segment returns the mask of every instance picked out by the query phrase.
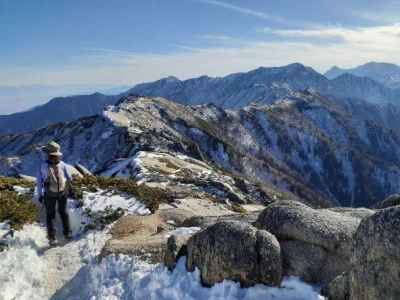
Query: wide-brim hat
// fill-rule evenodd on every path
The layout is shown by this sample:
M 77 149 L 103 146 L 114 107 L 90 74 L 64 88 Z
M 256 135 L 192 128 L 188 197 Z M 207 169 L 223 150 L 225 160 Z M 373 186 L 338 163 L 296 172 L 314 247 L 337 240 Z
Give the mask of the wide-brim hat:
M 48 153 L 48 156 L 59 156 L 59 157 L 64 155 L 62 154 L 64 153 L 57 151 L 59 152 L 54 152 Z
M 50 141 L 44 148 L 44 150 L 47 154 L 49 156 L 61 156 L 63 155 L 61 151 L 61 146 L 57 143 L 54 141 Z

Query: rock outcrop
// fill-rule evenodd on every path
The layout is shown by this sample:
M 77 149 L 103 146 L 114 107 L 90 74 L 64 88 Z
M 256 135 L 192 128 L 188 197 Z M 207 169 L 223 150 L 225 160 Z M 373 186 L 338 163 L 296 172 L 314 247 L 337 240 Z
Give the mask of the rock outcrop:
M 164 257 L 164 263 L 167 268 L 172 271 L 174 269 L 179 258 L 187 255 L 187 243 L 191 236 L 192 235 L 172 235 L 168 238 Z
M 239 214 L 235 214 L 215 216 L 195 216 L 188 218 L 183 222 L 182 226 L 189 227 L 198 227 L 205 228 L 219 222 L 224 221 L 238 221 L 250 224 L 254 223 L 257 219 L 261 211 L 256 211 L 252 212 Z
M 282 266 L 280 250 L 280 246 L 276 238 L 271 234 L 264 230 L 258 230 L 254 227 L 245 223 L 234 221 L 224 221 L 212 225 L 206 229 L 197 233 L 190 238 L 187 244 L 187 267 L 189 271 L 194 271 L 195 267 L 200 268 L 201 278 L 204 285 L 209 286 L 227 279 L 240 282 L 242 286 L 250 286 L 259 283 L 266 284 L 272 286 L 277 286 L 281 283 L 282 270 Z
M 115 223 L 111 231 L 112 238 L 106 242 L 101 255 L 103 257 L 112 254 L 122 254 L 138 256 L 153 263 L 162 262 L 165 251 L 167 239 L 168 238 L 163 232 L 169 224 L 164 223 L 158 214 L 145 216 L 129 215 L 121 218 Z
M 327 297 L 328 300 L 348 300 L 350 299 L 349 290 L 349 282 L 348 273 L 344 273 L 338 276 L 321 290 L 321 294 Z
M 348 271 L 351 254 L 353 235 L 356 231 L 361 219 L 351 215 L 348 210 L 347 213 L 336 212 L 329 209 L 313 209 L 301 203 L 294 201 L 282 201 L 269 205 L 260 215 L 255 224 L 256 227 L 270 232 L 276 236 L 281 244 L 284 275 L 300 276 L 303 280 L 314 283 L 326 284 L 343 272 Z
M 352 300 L 371 300 L 380 299 L 391 300 L 400 299 L 400 241 L 399 237 L 400 227 L 400 206 L 396 206 L 379 211 L 370 217 L 363 220 L 360 225 L 354 237 L 354 243 L 353 254 L 351 260 L 352 268 L 350 272 L 350 296 Z
M 375 209 L 382 209 L 398 205 L 400 205 L 400 194 L 393 194 L 386 198 L 382 201 L 377 203 L 372 207 Z

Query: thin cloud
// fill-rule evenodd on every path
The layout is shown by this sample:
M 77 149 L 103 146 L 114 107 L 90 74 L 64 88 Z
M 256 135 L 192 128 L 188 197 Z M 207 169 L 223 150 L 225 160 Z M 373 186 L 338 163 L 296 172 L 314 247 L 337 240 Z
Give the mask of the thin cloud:
M 380 0 L 382 1 L 374 1 L 370 3 L 362 9 L 354 9 L 349 11 L 355 18 L 359 18 L 377 25 L 389 25 L 394 23 L 399 22 L 399 16 L 398 12 L 400 11 L 400 3 L 398 0 L 386 1 Z
M 0 73 L 0 82 L 7 84 L 34 84 L 38 83 L 55 85 L 60 84 L 104 84 L 123 85 L 155 80 L 166 76 L 173 75 L 183 79 L 194 77 L 206 74 L 212 76 L 221 76 L 231 73 L 249 70 L 262 66 L 282 66 L 296 61 L 312 67 L 319 71 L 324 71 L 333 65 L 352 67 L 371 61 L 382 61 L 399 64 L 398 50 L 400 46 L 400 23 L 386 26 L 349 28 L 337 27 L 287 30 L 279 29 L 269 29 L 268 34 L 274 34 L 277 38 L 266 37 L 251 41 L 238 39 L 233 43 L 226 43 L 223 38 L 212 47 L 193 47 L 182 44 L 179 48 L 169 53 L 137 53 L 113 49 L 92 49 L 88 50 L 72 64 L 66 65 L 62 68 L 39 69 L 26 67 L 22 69 L 7 69 Z M 342 39 L 340 43 L 322 42 L 333 37 Z M 218 42 L 218 36 L 209 33 L 208 38 L 216 38 Z M 315 39 L 323 40 L 317 43 Z
M 132 51 L 121 50 L 117 49 L 105 48 L 84 48 L 85 53 L 86 51 L 88 56 L 99 57 L 115 57 L 128 58 L 133 57 L 140 54 L 140 53 Z
M 222 1 L 214 0 L 193 0 L 195 1 L 204 3 L 216 6 L 230 10 L 246 15 L 252 16 L 263 19 L 275 22 L 286 24 L 289 23 L 284 19 L 280 17 L 268 14 L 267 13 L 239 6 L 230 4 Z
M 396 51 L 400 46 L 400 23 L 396 23 L 391 25 L 378 26 L 349 28 L 341 27 L 330 27 L 310 29 L 304 29 L 286 30 L 266 28 L 264 32 L 286 38 L 302 38 L 306 39 L 311 38 L 327 39 L 336 38 L 351 46 L 355 49 L 370 51 L 371 50 L 378 50 L 382 51 L 382 54 L 389 52 Z
M 230 36 L 224 35 L 208 34 L 204 34 L 206 35 L 201 35 L 200 38 L 203 39 L 217 41 L 234 41 L 235 39 L 235 38 Z

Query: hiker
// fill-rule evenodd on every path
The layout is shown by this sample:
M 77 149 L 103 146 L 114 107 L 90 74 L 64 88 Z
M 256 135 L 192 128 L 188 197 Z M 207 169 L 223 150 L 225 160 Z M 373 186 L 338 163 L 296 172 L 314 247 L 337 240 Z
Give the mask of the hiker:
M 69 216 L 67 210 L 68 185 L 71 183 L 72 179 L 67 170 L 66 165 L 61 159 L 62 157 L 61 149 L 60 145 L 53 141 L 51 141 L 44 147 L 44 151 L 47 155 L 47 161 L 41 165 L 37 179 L 37 194 L 39 202 L 44 205 L 46 212 L 47 233 L 50 246 L 56 245 L 55 229 L 53 224 L 56 214 L 56 205 L 58 208 L 58 212 L 62 221 L 64 238 L 68 241 L 72 239 L 70 227 Z

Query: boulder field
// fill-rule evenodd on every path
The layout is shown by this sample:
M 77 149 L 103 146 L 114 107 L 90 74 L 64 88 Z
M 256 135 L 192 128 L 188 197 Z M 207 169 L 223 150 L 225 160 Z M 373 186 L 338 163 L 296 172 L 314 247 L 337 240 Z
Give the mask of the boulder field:
M 321 293 L 329 299 L 337 300 L 354 299 L 400 299 L 400 289 L 398 283 L 400 279 L 400 243 L 398 239 L 400 228 L 400 206 L 391 206 L 384 209 L 348 208 L 332 208 L 316 209 L 296 201 L 276 201 L 259 211 L 212 216 L 203 216 L 176 210 L 160 211 L 157 216 L 146 216 L 139 220 L 128 219 L 120 222 L 120 227 L 115 227 L 113 241 L 108 244 L 107 254 L 115 252 L 110 245 L 121 239 L 130 240 L 126 247 L 140 248 L 149 241 L 146 236 L 153 238 L 160 236 L 156 262 L 163 262 L 170 270 L 174 269 L 179 258 L 186 255 L 186 267 L 188 271 L 199 269 L 203 285 L 211 286 L 226 279 L 238 282 L 244 287 L 262 284 L 279 287 L 284 276 L 297 276 L 306 282 L 321 286 Z M 129 224 L 135 224 L 136 230 L 129 231 Z M 181 229 L 186 230 L 186 234 L 175 234 Z M 152 229 L 147 231 L 141 228 L 148 228 L 148 223 Z M 131 253 L 129 249 L 125 249 L 124 253 Z

